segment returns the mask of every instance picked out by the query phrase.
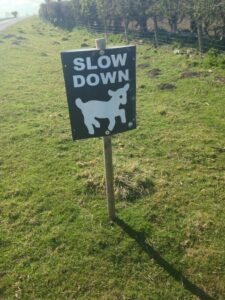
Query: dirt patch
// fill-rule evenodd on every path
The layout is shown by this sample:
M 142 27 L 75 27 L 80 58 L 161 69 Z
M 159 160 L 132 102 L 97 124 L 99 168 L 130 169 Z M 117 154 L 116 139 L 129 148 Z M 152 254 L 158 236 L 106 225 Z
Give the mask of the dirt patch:
M 205 77 L 209 75 L 207 72 L 199 72 L 185 71 L 186 72 L 182 72 L 180 76 L 180 79 L 192 78 L 197 77 Z
M 148 72 L 148 76 L 151 78 L 153 78 L 159 76 L 161 74 L 161 70 L 157 68 L 153 69 Z
M 4 39 L 8 39 L 16 37 L 14 34 L 8 34 L 3 36 Z
M 49 56 L 48 55 L 47 53 L 43 52 L 42 53 L 41 51 L 40 56 L 45 57 Z
M 136 179 L 135 177 L 131 178 L 129 174 L 124 175 L 126 176 L 116 176 L 115 179 L 115 194 L 116 198 L 121 200 L 124 201 L 128 201 L 132 202 L 146 195 L 151 195 L 155 193 L 155 186 L 153 182 L 149 179 L 144 176 L 141 178 Z
M 18 41 L 12 41 L 12 45 L 14 45 L 19 46 L 20 44 L 20 42 Z
M 164 110 L 160 111 L 160 113 L 161 116 L 166 116 L 167 114 L 168 113 Z
M 190 62 L 186 65 L 191 68 L 192 67 L 196 67 L 200 64 L 198 63 L 200 62 L 194 61 Z
M 218 147 L 220 148 L 216 147 L 214 148 L 217 152 L 221 153 L 225 153 L 225 148 Z
M 16 37 L 17 40 L 22 40 L 20 41 L 24 40 L 27 40 L 27 38 L 20 36 Z
M 86 48 L 90 46 L 86 43 L 82 43 L 81 46 L 82 48 Z
M 61 43 L 57 41 L 55 41 L 51 44 L 55 45 L 59 45 Z
M 217 76 L 216 79 L 216 81 L 221 83 L 225 84 L 225 77 Z
M 149 64 L 147 63 L 143 63 L 145 64 L 140 64 L 139 63 L 138 68 L 142 69 L 150 67 L 149 66 Z
M 186 72 L 182 72 L 180 76 L 180 79 L 184 79 L 188 78 L 199 77 L 200 76 L 199 72 L 198 72 L 184 71 Z
M 160 90 L 172 90 L 176 89 L 176 86 L 172 84 L 168 83 L 162 83 L 158 85 L 157 84 L 157 88 Z
M 20 29 L 17 31 L 22 34 L 26 34 L 26 32 L 24 30 Z

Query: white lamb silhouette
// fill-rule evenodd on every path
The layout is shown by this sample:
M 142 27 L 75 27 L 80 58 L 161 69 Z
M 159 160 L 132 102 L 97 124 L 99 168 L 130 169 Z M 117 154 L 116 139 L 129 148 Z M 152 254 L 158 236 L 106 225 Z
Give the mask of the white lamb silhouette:
M 104 119 L 108 119 L 109 123 L 108 130 L 111 131 L 114 129 L 116 121 L 116 117 L 120 117 L 122 123 L 126 123 L 125 109 L 121 108 L 120 109 L 120 105 L 125 105 L 127 102 L 127 93 L 130 85 L 127 83 L 124 87 L 119 89 L 115 91 L 109 90 L 108 92 L 109 96 L 111 96 L 110 100 L 106 101 L 91 100 L 85 103 L 79 98 L 75 99 L 76 106 L 81 110 L 84 117 L 84 123 L 87 128 L 90 135 L 94 135 L 95 131 L 94 126 L 97 128 L 100 128 L 100 122 L 95 118 Z

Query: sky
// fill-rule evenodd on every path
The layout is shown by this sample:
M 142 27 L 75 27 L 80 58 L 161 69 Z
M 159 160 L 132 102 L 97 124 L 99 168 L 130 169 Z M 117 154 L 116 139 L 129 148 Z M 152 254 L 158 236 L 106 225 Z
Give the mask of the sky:
M 19 16 L 23 16 L 37 14 L 39 9 L 40 3 L 42 3 L 45 1 L 43 0 L 0 0 L 0 17 L 6 17 L 7 12 L 8 13 L 10 13 L 13 11 L 18 11 L 19 15 Z

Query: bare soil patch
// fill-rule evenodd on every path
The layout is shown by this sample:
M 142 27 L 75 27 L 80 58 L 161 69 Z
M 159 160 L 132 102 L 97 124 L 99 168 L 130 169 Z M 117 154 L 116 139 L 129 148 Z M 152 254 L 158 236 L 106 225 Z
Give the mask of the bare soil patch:
M 192 78 L 197 77 L 205 77 L 209 75 L 207 72 L 200 72 L 188 71 L 184 71 L 186 72 L 182 72 L 180 76 L 180 79 Z
M 55 45 L 59 45 L 61 43 L 57 41 L 55 41 L 51 44 Z
M 9 39 L 17 36 L 13 35 L 15 34 L 6 34 L 8 35 L 4 35 L 3 38 L 5 39 Z
M 42 53 L 41 51 L 40 56 L 45 57 L 49 56 L 48 55 L 47 53 L 43 52 Z
M 216 79 L 216 81 L 221 83 L 225 84 L 225 77 L 219 76 L 217 76 Z
M 16 37 L 17 40 L 22 40 L 20 41 L 24 40 L 27 40 L 27 38 L 20 36 Z
M 150 70 L 148 74 L 149 77 L 152 78 L 159 76 L 161 74 L 161 70 L 157 68 L 153 68 L 155 69 Z
M 157 88 L 160 90 L 172 90 L 176 89 L 176 86 L 172 84 L 168 83 L 162 83 L 158 85 L 157 84 Z
M 90 46 L 86 43 L 82 43 L 81 46 L 83 48 L 89 47 Z
M 138 68 L 142 69 L 150 67 L 149 66 L 149 64 L 147 63 L 143 63 L 145 64 L 140 64 L 139 63 Z
M 18 45 L 22 44 L 18 41 L 12 41 L 12 45 L 20 46 Z

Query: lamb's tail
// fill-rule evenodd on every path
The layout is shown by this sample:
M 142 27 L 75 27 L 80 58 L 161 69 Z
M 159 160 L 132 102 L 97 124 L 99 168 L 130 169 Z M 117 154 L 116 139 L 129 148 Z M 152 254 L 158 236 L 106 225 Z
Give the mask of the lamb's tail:
M 83 103 L 81 99 L 79 98 L 78 97 L 75 101 L 76 106 L 80 109 L 82 109 Z

